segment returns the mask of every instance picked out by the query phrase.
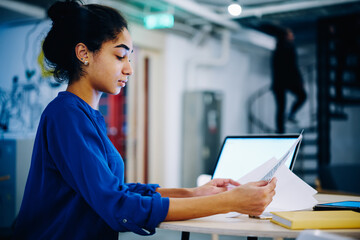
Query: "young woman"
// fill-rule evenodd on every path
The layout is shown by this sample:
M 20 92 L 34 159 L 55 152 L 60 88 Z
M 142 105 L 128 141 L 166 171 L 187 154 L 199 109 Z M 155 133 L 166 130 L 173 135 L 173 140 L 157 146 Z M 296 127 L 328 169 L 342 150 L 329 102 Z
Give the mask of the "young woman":
M 216 179 L 200 187 L 189 189 L 166 189 L 154 184 L 124 183 L 124 165 L 121 157 L 106 135 L 106 129 L 103 117 L 96 109 L 102 92 L 110 94 L 118 94 L 125 85 L 133 71 L 129 60 L 133 47 L 125 19 L 114 9 L 96 4 L 82 5 L 74 1 L 57 2 L 49 9 L 48 14 L 53 21 L 53 25 L 43 44 L 43 51 L 48 62 L 53 69 L 55 78 L 60 82 L 66 81 L 68 85 L 67 90 L 59 93 L 43 112 L 39 125 L 34 146 L 31 166 L 21 208 L 15 228 L 15 239 L 117 239 L 117 232 L 130 231 L 144 235 L 153 234 L 161 221 L 188 219 L 233 211 L 256 215 L 261 214 L 274 196 L 275 180 L 269 183 L 259 182 L 240 185 L 231 179 Z M 229 185 L 234 185 L 232 189 L 227 191 Z

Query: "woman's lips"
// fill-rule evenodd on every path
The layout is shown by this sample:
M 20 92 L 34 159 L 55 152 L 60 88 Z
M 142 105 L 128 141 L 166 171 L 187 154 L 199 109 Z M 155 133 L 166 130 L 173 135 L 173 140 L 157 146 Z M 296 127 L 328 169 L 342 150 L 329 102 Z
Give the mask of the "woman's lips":
M 118 80 L 118 83 L 122 86 L 120 87 L 125 87 L 127 80 Z

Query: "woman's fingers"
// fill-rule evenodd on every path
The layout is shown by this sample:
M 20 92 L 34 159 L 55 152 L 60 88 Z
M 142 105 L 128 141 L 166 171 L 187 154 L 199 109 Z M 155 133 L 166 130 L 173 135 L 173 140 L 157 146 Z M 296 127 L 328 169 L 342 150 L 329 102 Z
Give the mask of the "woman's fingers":
M 238 182 L 231 179 L 215 179 L 211 181 L 215 184 L 215 186 L 221 187 L 225 187 L 229 185 L 238 186 L 241 184 L 239 183 Z

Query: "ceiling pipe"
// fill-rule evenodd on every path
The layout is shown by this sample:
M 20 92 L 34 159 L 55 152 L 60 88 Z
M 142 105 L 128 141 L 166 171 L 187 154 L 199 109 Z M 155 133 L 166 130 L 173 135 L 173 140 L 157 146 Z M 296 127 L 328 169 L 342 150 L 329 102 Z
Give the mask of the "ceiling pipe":
M 0 3 L 0 7 L 6 8 L 15 12 L 17 12 L 31 17 L 40 18 L 45 18 L 46 16 L 46 10 L 40 7 L 38 7 L 34 5 L 16 1 L 5 0 L 1 0 Z
M 163 0 L 180 8 L 214 23 L 222 26 L 228 29 L 232 30 L 233 36 L 236 40 L 246 42 L 251 42 L 255 46 L 263 48 L 270 50 L 274 50 L 274 38 L 263 33 L 253 29 L 243 28 L 235 22 L 230 20 L 226 20 L 230 15 L 225 16 L 217 14 L 211 11 L 197 3 L 193 1 L 185 0 Z M 229 49 L 231 40 L 229 36 Z M 191 20 L 188 21 L 191 22 Z
M 208 9 L 193 1 L 187 0 L 163 0 L 163 1 L 187 11 L 188 12 L 206 19 L 212 23 L 217 24 L 223 27 L 233 30 L 239 30 L 241 29 L 240 25 L 233 21 L 228 19 L 221 15 L 215 13 Z
M 356 2 L 360 1 L 358 0 L 322 0 L 320 1 L 308 1 L 288 3 L 284 3 L 277 5 L 261 7 L 257 7 L 253 9 L 249 9 L 243 8 L 243 9 L 242 13 L 238 16 L 232 16 L 228 14 L 222 14 L 223 17 L 229 19 L 237 19 L 255 16 L 260 17 L 264 15 L 271 14 L 287 12 L 302 10 L 313 8 L 323 7 L 327 6 Z
M 198 57 L 190 58 L 187 67 L 185 85 L 185 89 L 188 90 L 192 90 L 189 86 L 190 83 L 195 83 L 198 81 L 195 81 L 196 77 L 196 72 L 197 68 L 201 66 L 208 67 L 219 67 L 223 66 L 227 64 L 229 59 L 231 43 L 231 33 L 229 29 L 222 29 L 221 32 L 221 54 L 220 56 L 216 56 Z
M 102 4 L 109 6 L 118 10 L 123 14 L 125 15 L 132 16 L 136 16 L 140 18 L 143 18 L 144 16 L 144 12 L 137 9 L 129 4 L 117 1 L 111 0 L 102 0 L 101 3 Z
M 245 43 L 249 43 L 254 46 L 271 51 L 275 49 L 276 42 L 275 37 L 259 31 L 251 29 L 246 29 L 248 30 L 237 33 L 233 34 L 233 38 L 232 39 L 237 42 L 239 41 Z
M 207 25 L 203 25 L 200 30 L 196 31 L 192 39 L 193 44 L 197 46 L 200 45 L 205 38 L 206 37 L 209 35 L 212 30 L 212 26 L 209 24 Z

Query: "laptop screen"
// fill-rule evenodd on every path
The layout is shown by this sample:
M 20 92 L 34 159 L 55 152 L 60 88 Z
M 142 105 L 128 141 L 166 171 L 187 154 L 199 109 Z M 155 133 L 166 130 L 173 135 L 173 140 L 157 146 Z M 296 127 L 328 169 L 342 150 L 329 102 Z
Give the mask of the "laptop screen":
M 226 137 L 222 146 L 213 174 L 212 178 L 230 178 L 234 180 L 238 180 L 243 176 L 253 170 L 273 157 L 278 159 L 284 155 L 295 142 L 299 135 L 250 135 L 246 136 L 232 136 Z M 291 170 L 293 169 L 300 142 L 285 163 Z

